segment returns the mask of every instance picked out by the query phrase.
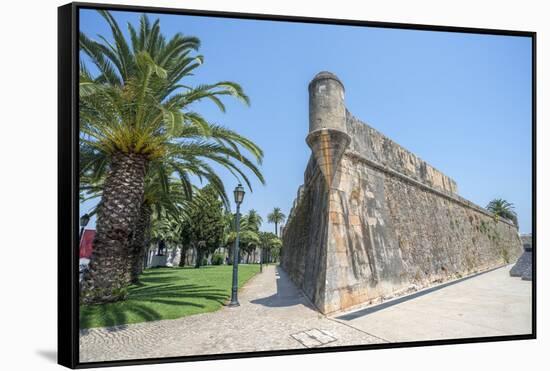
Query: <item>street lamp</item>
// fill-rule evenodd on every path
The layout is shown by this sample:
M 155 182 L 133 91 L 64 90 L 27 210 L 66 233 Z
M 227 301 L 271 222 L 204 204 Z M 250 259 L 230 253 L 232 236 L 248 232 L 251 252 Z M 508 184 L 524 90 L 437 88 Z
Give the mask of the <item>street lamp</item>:
M 80 225 L 81 227 L 79 237 L 79 241 L 81 240 L 83 233 L 84 229 L 87 225 L 89 223 L 90 217 L 88 214 L 85 214 L 80 217 Z
M 238 286 L 238 274 L 239 252 L 239 243 L 240 221 L 240 205 L 244 198 L 245 192 L 243 187 L 240 183 L 234 190 L 234 198 L 236 205 L 236 215 L 235 219 L 236 229 L 236 234 L 235 245 L 233 253 L 233 268 L 232 287 L 232 291 L 231 300 L 228 306 L 233 307 L 239 306 L 237 294 Z
M 263 268 L 262 263 L 263 265 L 263 260 L 264 250 L 262 246 L 260 246 L 260 273 L 264 272 L 263 271 Z

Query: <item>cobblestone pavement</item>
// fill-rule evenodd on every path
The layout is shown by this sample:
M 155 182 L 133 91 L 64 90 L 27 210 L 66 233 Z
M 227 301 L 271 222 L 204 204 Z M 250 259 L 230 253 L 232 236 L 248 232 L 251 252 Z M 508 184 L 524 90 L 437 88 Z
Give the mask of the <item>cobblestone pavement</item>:
M 195 315 L 173 320 L 165 320 L 105 328 L 98 328 L 81 331 L 80 338 L 80 362 L 87 362 L 224 353 L 347 345 L 381 343 L 385 341 L 362 330 L 353 328 L 346 324 L 326 317 L 320 314 L 310 306 L 309 302 L 291 282 L 284 271 L 274 266 L 267 266 L 262 273 L 253 278 L 239 291 L 239 299 L 241 306 L 234 308 L 225 307 L 216 312 Z
M 264 272 L 251 279 L 239 292 L 241 307 L 231 308 L 225 307 L 216 312 L 195 315 L 173 320 L 158 321 L 107 328 L 92 329 L 81 332 L 80 341 L 80 362 L 242 352 L 394 342 L 524 334 L 531 333 L 531 282 L 508 275 L 512 265 L 489 272 L 447 283 L 380 304 L 326 317 L 316 311 L 289 280 L 285 272 L 274 266 L 267 267 Z

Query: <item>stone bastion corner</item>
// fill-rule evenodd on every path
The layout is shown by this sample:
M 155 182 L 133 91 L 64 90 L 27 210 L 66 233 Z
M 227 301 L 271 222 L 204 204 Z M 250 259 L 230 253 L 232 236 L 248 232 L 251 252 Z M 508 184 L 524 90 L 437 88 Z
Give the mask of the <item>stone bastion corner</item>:
M 522 252 L 517 226 L 507 220 L 494 218 L 489 212 L 458 195 L 455 181 L 365 123 L 357 119 L 346 109 L 344 84 L 333 74 L 327 71 L 318 73 L 309 84 L 309 132 L 305 140 L 312 152 L 304 177 L 283 232 L 283 247 L 281 255 L 281 265 L 293 280 L 323 313 L 330 313 L 376 302 L 438 283 L 496 267 L 515 261 Z

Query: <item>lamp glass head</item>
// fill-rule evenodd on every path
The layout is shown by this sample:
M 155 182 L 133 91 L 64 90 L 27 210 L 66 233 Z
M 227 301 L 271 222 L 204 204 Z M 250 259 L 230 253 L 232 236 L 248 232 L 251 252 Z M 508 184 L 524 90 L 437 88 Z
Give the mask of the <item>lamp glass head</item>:
M 237 204 L 241 204 L 244 198 L 245 192 L 245 191 L 242 185 L 240 184 L 238 184 L 234 191 L 234 195 L 235 203 Z

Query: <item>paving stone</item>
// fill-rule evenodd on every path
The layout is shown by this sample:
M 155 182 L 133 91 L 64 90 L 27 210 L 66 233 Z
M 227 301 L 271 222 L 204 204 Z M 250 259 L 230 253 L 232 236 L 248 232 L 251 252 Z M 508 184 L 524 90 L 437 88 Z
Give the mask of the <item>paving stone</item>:
M 309 348 L 316 347 L 330 343 L 336 341 L 337 339 L 328 333 L 324 331 L 317 329 L 311 329 L 313 330 L 304 331 L 296 334 L 290 335 L 305 346 Z

